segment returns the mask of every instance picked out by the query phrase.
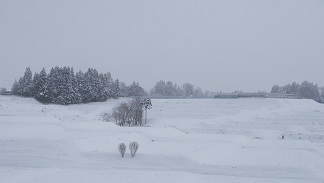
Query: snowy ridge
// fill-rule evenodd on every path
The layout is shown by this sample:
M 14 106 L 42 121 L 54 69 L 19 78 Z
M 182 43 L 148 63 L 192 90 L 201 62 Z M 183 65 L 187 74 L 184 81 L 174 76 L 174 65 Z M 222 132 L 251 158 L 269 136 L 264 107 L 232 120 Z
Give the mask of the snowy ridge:
M 153 108 L 149 113 L 148 124 L 144 127 L 120 127 L 111 123 L 100 121 L 100 113 L 110 111 L 117 103 L 128 99 L 111 100 L 101 103 L 95 103 L 65 106 L 41 104 L 32 99 L 16 97 L 0 97 L 0 182 L 22 182 L 26 183 L 49 182 L 154 182 L 287 182 L 324 182 L 324 105 L 309 100 L 263 99 L 237 99 L 233 100 L 195 99 L 158 99 L 152 100 Z M 117 144 L 123 142 L 127 145 L 134 140 L 139 142 L 140 148 L 135 158 L 131 158 L 128 148 L 123 159 L 117 151 Z

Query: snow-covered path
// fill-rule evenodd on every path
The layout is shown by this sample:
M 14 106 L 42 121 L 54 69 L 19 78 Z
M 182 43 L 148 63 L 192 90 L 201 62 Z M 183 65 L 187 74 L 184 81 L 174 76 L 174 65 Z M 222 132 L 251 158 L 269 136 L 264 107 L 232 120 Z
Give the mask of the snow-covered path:
M 102 103 L 95 103 L 69 106 L 43 105 L 38 103 L 32 99 L 0 96 L 0 182 L 21 182 L 25 183 L 46 182 L 157 182 L 305 182 L 324 182 L 324 106 L 310 100 L 254 99 L 220 100 L 196 99 L 152 100 L 153 108 L 149 113 L 149 121 L 145 127 L 119 127 L 111 123 L 100 121 L 100 113 L 108 111 L 119 102 L 126 99 L 112 100 Z M 116 149 L 117 144 L 123 142 L 127 144 L 134 140 L 140 143 L 138 154 L 132 159 L 128 150 L 125 157 L 121 158 Z M 281 140 L 283 134 L 285 138 Z

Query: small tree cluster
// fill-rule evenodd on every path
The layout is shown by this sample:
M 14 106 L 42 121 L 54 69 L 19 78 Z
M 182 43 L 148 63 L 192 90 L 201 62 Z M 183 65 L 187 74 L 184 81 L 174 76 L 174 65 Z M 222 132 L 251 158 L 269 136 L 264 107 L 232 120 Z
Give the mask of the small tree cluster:
M 23 77 L 20 78 L 18 82 L 16 80 L 14 83 L 12 87 L 12 90 L 13 94 L 18 95 L 29 97 L 32 96 L 34 91 L 33 92 L 35 84 L 33 82 L 32 73 L 30 68 L 28 67 L 25 72 Z
M 179 85 L 175 84 L 174 84 L 170 81 L 166 82 L 162 80 L 158 82 L 157 82 L 155 86 L 151 89 L 151 95 L 171 96 L 175 96 L 179 97 L 184 95 L 184 93 L 182 89 Z
M 137 98 L 130 100 L 131 101 L 121 103 L 112 109 L 112 114 L 110 115 L 114 118 L 116 125 L 123 126 L 124 126 L 127 124 L 129 126 L 142 126 L 143 124 L 143 110 L 141 102 L 142 101 L 138 98 Z
M 125 83 L 121 82 L 120 85 L 120 96 L 128 97 L 132 97 L 145 96 L 147 95 L 146 91 L 142 88 L 138 82 L 134 82 L 129 86 L 128 87 Z
M 292 84 L 288 84 L 284 86 L 281 87 L 277 85 L 274 85 L 271 90 L 271 93 L 292 94 L 293 94 L 301 98 L 313 99 L 314 100 L 319 101 L 320 97 L 320 89 L 317 84 L 314 84 L 310 82 L 306 81 L 305 81 L 300 84 L 293 82 Z
M 28 66 L 23 76 L 13 84 L 12 89 L 13 94 L 28 97 L 33 97 L 39 101 L 45 103 L 53 103 L 66 105 L 70 104 L 87 103 L 89 102 L 104 101 L 110 98 L 117 98 L 119 95 L 119 81 L 117 80 L 114 82 L 109 72 L 104 74 L 98 73 L 96 69 L 89 68 L 87 72 L 78 71 L 80 72 L 74 74 L 73 68 L 67 67 L 56 67 L 51 69 L 49 74 L 47 74 L 44 67 L 40 73 L 35 73 L 33 78 L 31 70 Z
M 174 84 L 170 81 L 166 82 L 162 80 L 158 82 L 157 82 L 155 86 L 152 88 L 150 92 L 152 96 L 155 96 L 160 97 L 158 96 L 165 97 L 177 97 L 190 98 L 194 98 L 211 97 L 212 96 L 209 91 L 203 92 L 201 88 L 195 86 L 189 83 L 186 83 L 181 86 Z

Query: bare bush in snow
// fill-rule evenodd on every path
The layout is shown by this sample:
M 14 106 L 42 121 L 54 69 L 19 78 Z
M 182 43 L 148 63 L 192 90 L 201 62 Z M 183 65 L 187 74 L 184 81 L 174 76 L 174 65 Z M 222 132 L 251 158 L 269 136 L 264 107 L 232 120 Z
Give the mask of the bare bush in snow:
M 134 157 L 138 149 L 139 145 L 136 141 L 132 142 L 131 142 L 129 146 L 129 150 L 130 148 L 132 159 Z
M 127 124 L 129 126 L 142 126 L 143 122 L 143 110 L 141 102 L 139 99 L 133 99 L 130 101 L 121 103 L 112 109 L 112 117 L 115 121 L 116 125 L 123 126 Z
M 123 158 L 126 151 L 126 145 L 124 143 L 120 143 L 118 146 L 118 150 L 122 156 Z
M 113 119 L 112 114 L 108 113 L 102 113 L 101 116 L 102 116 L 102 120 L 106 122 L 107 122 L 111 121 L 112 117 Z
M 134 98 L 136 99 L 132 99 L 128 104 L 130 109 L 129 112 L 131 117 L 130 120 L 131 120 L 133 125 L 138 126 L 138 125 L 141 126 L 143 125 L 143 110 L 141 102 L 142 101 L 138 98 Z

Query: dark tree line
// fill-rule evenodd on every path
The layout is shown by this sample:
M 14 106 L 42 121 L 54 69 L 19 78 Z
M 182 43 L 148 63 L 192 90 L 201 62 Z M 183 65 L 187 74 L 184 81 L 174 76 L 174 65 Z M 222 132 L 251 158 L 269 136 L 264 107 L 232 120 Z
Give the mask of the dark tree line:
M 110 98 L 118 98 L 120 90 L 118 79 L 113 81 L 109 72 L 104 74 L 100 73 L 95 69 L 90 68 L 85 72 L 79 71 L 76 75 L 71 67 L 53 67 L 48 75 L 43 67 L 40 73 L 35 73 L 33 77 L 30 67 L 28 67 L 25 72 L 23 77 L 22 77 L 17 81 L 15 81 L 12 87 L 12 91 L 14 95 L 18 95 L 26 97 L 33 97 L 39 101 L 45 103 L 51 103 L 67 105 L 70 104 L 86 103 L 91 102 L 104 101 Z
M 284 86 L 282 86 L 274 85 L 271 90 L 271 93 L 289 94 L 293 94 L 299 97 L 299 98 L 303 98 L 312 99 L 318 101 L 322 101 L 324 97 L 324 91 L 323 89 L 318 87 L 318 85 L 307 81 L 305 81 L 300 84 L 293 82 L 292 84 L 288 84 Z

